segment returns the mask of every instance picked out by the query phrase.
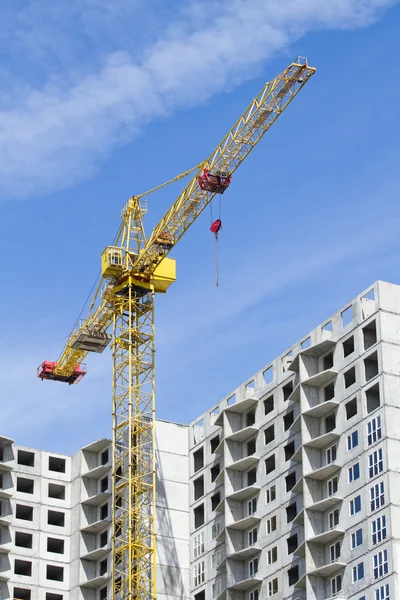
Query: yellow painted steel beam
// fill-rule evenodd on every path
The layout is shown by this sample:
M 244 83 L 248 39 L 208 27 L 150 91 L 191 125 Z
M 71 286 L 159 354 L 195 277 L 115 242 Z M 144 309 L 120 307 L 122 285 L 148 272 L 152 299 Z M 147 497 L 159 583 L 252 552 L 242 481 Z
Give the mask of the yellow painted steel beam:
M 133 219 L 144 216 L 146 209 L 141 195 L 129 199 L 122 211 L 122 224 L 115 241 L 123 254 L 122 269 L 117 273 L 132 272 L 141 276 L 143 280 L 153 284 L 151 276 L 170 251 L 214 197 L 213 193 L 202 190 L 198 184 L 197 177 L 205 167 L 224 170 L 232 174 L 244 160 L 315 72 L 315 68 L 309 66 L 306 58 L 298 57 L 287 68 L 265 85 L 207 160 L 199 165 L 200 169 L 185 188 L 155 228 L 147 242 L 141 222 L 137 226 L 141 229 L 139 238 L 144 242 L 138 247 Z M 111 326 L 113 317 L 109 296 L 118 276 L 112 278 L 103 277 L 96 292 L 87 317 L 81 327 L 105 332 Z M 71 344 L 78 332 L 79 327 L 68 340 L 59 360 L 55 372 L 60 375 L 69 376 L 88 353 L 74 349 Z M 167 235 L 169 245 L 160 245 L 159 240 Z M 176 181 L 192 171 L 188 171 L 167 182 Z M 150 192 L 163 186 L 163 184 Z
M 309 66 L 305 58 L 299 57 L 285 69 L 272 80 L 266 84 L 207 160 L 203 164 L 211 169 L 223 171 L 232 175 L 247 156 L 312 76 L 315 72 L 315 68 Z M 202 168 L 192 179 L 156 227 L 133 266 L 137 272 L 150 274 L 170 251 L 213 198 L 215 194 L 201 189 L 196 177 L 202 172 Z M 167 235 L 172 243 L 167 247 L 161 247 L 156 241 L 163 235 Z
M 112 600 L 156 600 L 155 458 L 154 339 L 154 297 L 156 292 L 165 292 L 175 279 L 175 262 L 165 257 L 213 198 L 214 194 L 200 189 L 197 178 L 204 167 L 233 173 L 315 72 L 305 59 L 299 58 L 264 87 L 185 188 L 147 240 L 142 221 L 147 205 L 138 195 L 129 199 L 122 211 L 122 223 L 113 246 L 107 247 L 102 257 L 102 277 L 91 304 L 87 318 L 73 332 L 69 338 L 55 369 L 56 374 L 65 377 L 70 376 L 88 353 L 81 345 L 80 339 L 90 344 L 90 335 L 92 331 L 94 343 L 111 328 L 113 369 L 112 381 L 113 451 L 112 484 Z M 97 351 L 106 345 L 103 336 Z
M 154 401 L 154 295 L 152 291 L 139 295 L 133 283 L 129 282 L 124 296 L 115 296 L 112 351 L 113 357 L 113 429 L 112 514 L 112 600 L 136 599 L 141 600 L 152 600 L 156 598 L 155 525 L 155 484 L 154 429 L 155 410 Z

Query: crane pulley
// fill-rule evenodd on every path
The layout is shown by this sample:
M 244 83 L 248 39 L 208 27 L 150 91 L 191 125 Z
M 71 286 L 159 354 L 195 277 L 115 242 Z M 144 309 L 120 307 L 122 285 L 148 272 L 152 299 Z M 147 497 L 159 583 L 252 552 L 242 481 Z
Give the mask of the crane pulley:
M 223 194 L 229 187 L 234 172 L 316 71 L 300 56 L 282 72 L 266 84 L 207 160 L 188 171 L 142 195 L 131 197 L 122 210 L 121 225 L 113 244 L 105 248 L 101 258 L 101 278 L 85 320 L 76 326 L 57 362 L 44 361 L 38 370 L 38 378 L 77 384 L 87 372 L 83 361 L 89 352 L 100 353 L 111 344 L 113 365 L 113 400 L 112 405 L 113 433 L 112 502 L 112 600 L 156 600 L 155 473 L 154 425 L 155 421 L 154 384 L 154 297 L 156 293 L 165 293 L 176 278 L 175 261 L 167 255 L 217 194 Z M 147 239 L 144 231 L 143 218 L 148 208 L 144 196 L 170 183 L 188 175 L 194 171 L 194 175 Z M 217 239 L 222 223 L 220 218 L 210 227 Z

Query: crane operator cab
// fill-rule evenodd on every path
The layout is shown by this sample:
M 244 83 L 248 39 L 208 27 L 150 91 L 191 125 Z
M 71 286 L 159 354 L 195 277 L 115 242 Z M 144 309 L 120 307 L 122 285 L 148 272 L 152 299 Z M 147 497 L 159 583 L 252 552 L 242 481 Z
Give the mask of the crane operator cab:
M 223 194 L 229 186 L 231 182 L 232 177 L 228 173 L 218 170 L 216 170 L 213 172 L 205 168 L 201 174 L 197 177 L 199 185 L 202 190 L 214 193 Z

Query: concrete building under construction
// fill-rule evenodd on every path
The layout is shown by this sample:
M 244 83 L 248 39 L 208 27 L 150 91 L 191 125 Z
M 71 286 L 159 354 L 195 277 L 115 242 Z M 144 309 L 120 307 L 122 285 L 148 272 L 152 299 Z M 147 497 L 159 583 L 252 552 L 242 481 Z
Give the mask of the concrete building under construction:
M 0 437 L 0 598 L 24 600 L 106 600 L 111 597 L 110 579 L 111 523 L 111 440 L 103 439 L 87 445 L 72 457 L 19 446 L 12 439 Z M 157 420 L 156 429 L 157 490 L 157 579 L 159 600 L 189 598 L 189 528 L 188 427 Z
M 400 380 L 400 286 L 378 281 L 187 426 L 160 421 L 156 424 L 157 480 L 157 599 L 162 600 L 259 600 L 270 597 L 279 600 L 395 600 L 400 597 L 398 566 L 400 562 Z M 10 439 L 2 436 L 0 454 L 0 598 L 26 600 L 97 600 L 110 598 L 110 441 L 93 442 L 71 457 L 18 446 Z

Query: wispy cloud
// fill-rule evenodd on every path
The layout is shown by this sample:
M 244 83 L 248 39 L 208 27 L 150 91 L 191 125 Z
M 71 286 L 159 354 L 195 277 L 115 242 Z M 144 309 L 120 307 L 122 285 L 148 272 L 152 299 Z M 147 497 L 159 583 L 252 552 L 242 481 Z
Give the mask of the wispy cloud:
M 39 56 L 53 53 L 50 71 L 40 75 L 41 85 L 21 85 L 9 72 L 2 74 L 9 87 L 1 95 L 0 124 L 0 193 L 3 198 L 28 196 L 52 191 L 75 183 L 92 175 L 101 161 L 117 145 L 133 139 L 138 130 L 151 120 L 167 115 L 183 107 L 196 105 L 252 76 L 263 63 L 279 51 L 287 51 L 290 45 L 308 32 L 324 29 L 365 27 L 377 20 L 396 0 L 278 0 L 208 0 L 200 5 L 190 1 L 172 21 L 167 23 L 155 39 L 146 40 L 141 25 L 151 22 L 151 15 L 143 11 L 143 24 L 135 22 L 136 30 L 142 30 L 137 52 L 125 36 L 118 52 L 116 44 L 118 29 L 126 15 L 133 16 L 131 3 L 119 0 L 112 10 L 100 14 L 96 0 L 76 0 L 72 3 L 73 13 L 79 16 L 78 22 L 88 36 L 100 35 L 102 26 L 114 34 L 112 49 L 105 57 L 104 48 L 89 60 L 84 54 L 85 69 L 81 69 L 68 41 L 58 39 L 47 30 L 35 45 L 28 27 L 25 33 Z M 53 7 L 47 5 L 54 21 L 66 18 L 59 3 L 55 2 Z M 19 10 L 20 20 L 36 7 L 34 2 Z M 139 15 L 141 5 L 139 1 L 134 8 Z M 63 53 L 57 54 L 57 47 L 64 47 Z

